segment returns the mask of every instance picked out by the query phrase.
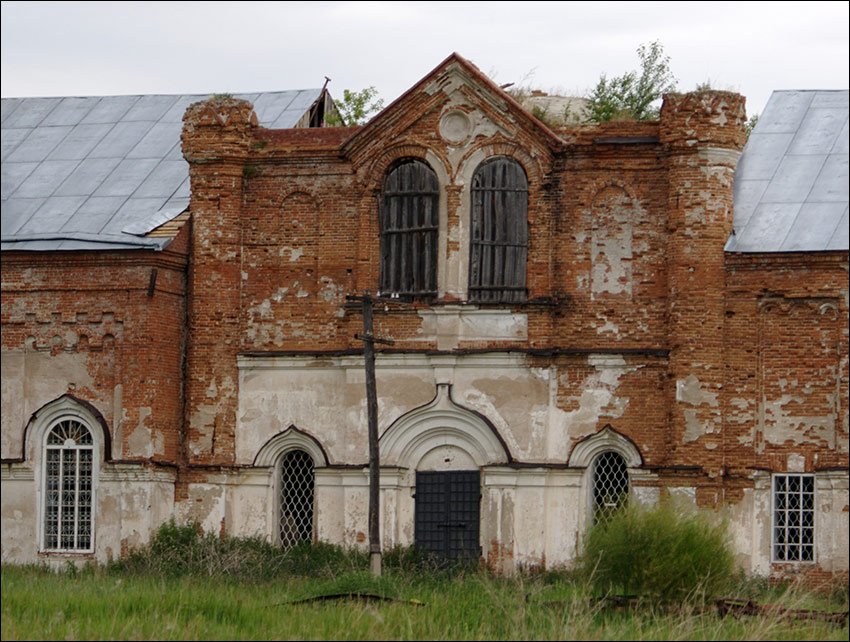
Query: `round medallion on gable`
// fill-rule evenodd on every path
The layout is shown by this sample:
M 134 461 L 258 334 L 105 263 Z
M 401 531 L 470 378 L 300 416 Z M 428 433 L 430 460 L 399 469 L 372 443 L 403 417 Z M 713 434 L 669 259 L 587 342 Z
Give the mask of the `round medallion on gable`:
M 472 124 L 469 118 L 464 112 L 457 110 L 446 112 L 441 118 L 439 128 L 440 134 L 445 141 L 451 143 L 460 143 L 469 138 L 472 130 Z

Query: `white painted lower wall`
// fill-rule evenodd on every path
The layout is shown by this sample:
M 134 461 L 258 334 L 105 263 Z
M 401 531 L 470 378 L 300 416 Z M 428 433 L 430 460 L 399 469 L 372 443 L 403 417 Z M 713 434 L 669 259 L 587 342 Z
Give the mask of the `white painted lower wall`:
M 66 560 L 79 561 L 93 560 L 102 563 L 119 558 L 124 551 L 139 547 L 147 543 L 158 527 L 174 515 L 174 490 L 176 471 L 172 469 L 155 469 L 134 464 L 101 463 L 99 474 L 94 484 L 95 493 L 94 552 L 89 554 L 71 553 L 39 553 L 39 530 L 41 526 L 38 497 L 40 492 L 33 466 L 28 462 L 2 465 L 0 477 L 2 504 L 0 511 L 0 524 L 2 528 L 2 563 L 33 563 L 42 561 L 50 564 L 63 565 Z

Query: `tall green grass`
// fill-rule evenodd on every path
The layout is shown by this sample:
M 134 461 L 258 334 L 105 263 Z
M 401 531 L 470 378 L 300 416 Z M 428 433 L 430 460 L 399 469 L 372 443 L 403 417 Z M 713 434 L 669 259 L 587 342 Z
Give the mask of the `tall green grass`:
M 794 622 L 774 618 L 722 619 L 704 602 L 692 598 L 673 608 L 658 609 L 651 599 L 628 611 L 612 610 L 590 599 L 595 589 L 571 573 L 553 572 L 497 578 L 484 569 L 435 565 L 433 560 L 412 549 L 397 549 L 385 555 L 383 577 L 371 577 L 366 554 L 327 545 L 306 546 L 285 551 L 259 540 L 204 535 L 197 528 L 167 524 L 156 535 L 149 546 L 114 564 L 54 572 L 44 567 L 2 567 L 2 639 L 166 639 L 170 640 L 315 639 L 352 640 L 379 639 L 604 639 L 621 640 L 672 639 L 806 639 L 847 640 L 847 629 L 819 622 Z M 297 602 L 317 595 L 371 593 L 396 599 L 390 601 L 342 600 Z M 792 593 L 778 594 L 770 597 L 796 607 L 799 598 Z M 769 588 L 751 583 L 747 590 L 759 594 Z M 822 606 L 834 609 L 843 607 L 834 601 Z
M 848 629 L 817 622 L 796 622 L 772 618 L 720 619 L 712 610 L 685 609 L 654 609 L 650 604 L 628 611 L 608 610 L 589 601 L 587 591 L 565 575 L 500 578 L 481 572 L 452 575 L 390 571 L 378 581 L 372 580 L 365 569 L 332 577 L 282 576 L 271 581 L 243 581 L 229 577 L 125 575 L 100 568 L 84 569 L 76 574 L 52 572 L 42 568 L 5 566 L 2 570 L 2 616 L 0 630 L 3 639 L 165 639 L 169 640 L 318 639 L 343 640 L 388 639 L 503 639 L 568 639 L 654 640 L 659 639 L 765 640 L 804 639 L 847 640 Z M 371 602 L 348 600 L 292 604 L 292 600 L 337 591 L 342 587 L 366 589 L 401 598 L 400 602 Z M 421 601 L 425 606 L 410 604 L 410 599 Z
M 681 600 L 701 596 L 709 598 L 728 591 L 734 576 L 734 557 L 727 539 L 725 524 L 710 513 L 681 509 L 671 502 L 663 502 L 656 506 L 629 505 L 595 526 L 589 532 L 579 564 L 582 574 L 599 594 L 612 593 L 650 597 L 661 600 Z

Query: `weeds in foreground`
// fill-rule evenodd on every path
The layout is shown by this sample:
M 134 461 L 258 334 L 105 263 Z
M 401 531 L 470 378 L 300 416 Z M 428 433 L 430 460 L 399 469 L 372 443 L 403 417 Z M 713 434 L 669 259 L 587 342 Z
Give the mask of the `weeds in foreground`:
M 368 555 L 325 544 L 282 550 L 261 540 L 204 535 L 195 526 L 178 526 L 172 523 L 162 527 L 148 546 L 109 566 L 68 567 L 57 572 L 43 567 L 2 567 L 2 639 L 629 639 L 847 639 L 847 628 L 821 622 L 801 622 L 779 617 L 720 617 L 703 595 L 689 595 L 671 607 L 648 597 L 622 608 L 593 598 L 596 589 L 575 573 L 552 571 L 497 577 L 480 568 L 446 567 L 414 549 L 397 549 L 384 555 L 384 576 L 374 579 L 368 572 Z M 836 595 L 823 597 L 819 607 L 812 606 L 814 598 L 797 587 L 784 589 L 748 580 L 747 598 L 781 602 L 788 608 L 846 609 L 846 601 L 836 605 Z M 309 601 L 315 596 L 365 594 L 399 598 L 393 601 L 352 599 Z
M 727 541 L 725 525 L 712 514 L 682 510 L 672 503 L 665 502 L 653 507 L 634 505 L 627 506 L 593 527 L 589 532 L 579 564 L 580 573 L 598 594 L 614 593 L 649 597 L 660 600 L 692 601 L 700 599 L 709 599 L 729 590 L 734 574 L 734 556 Z

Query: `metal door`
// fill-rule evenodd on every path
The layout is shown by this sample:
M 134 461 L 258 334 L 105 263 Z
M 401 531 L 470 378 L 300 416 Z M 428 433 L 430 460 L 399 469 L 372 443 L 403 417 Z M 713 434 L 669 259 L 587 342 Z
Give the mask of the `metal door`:
M 417 472 L 415 503 L 415 541 L 418 548 L 449 560 L 477 560 L 481 554 L 479 539 L 480 509 L 480 472 L 475 471 Z

